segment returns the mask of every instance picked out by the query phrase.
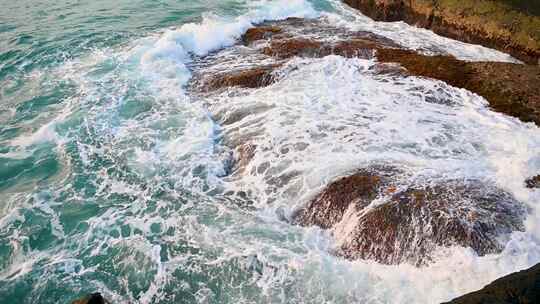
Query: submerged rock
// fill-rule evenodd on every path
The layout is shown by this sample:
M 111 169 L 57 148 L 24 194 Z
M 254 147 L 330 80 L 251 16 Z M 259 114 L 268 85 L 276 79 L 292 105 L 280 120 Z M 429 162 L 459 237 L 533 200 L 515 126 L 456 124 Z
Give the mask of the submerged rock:
M 521 304 L 531 304 L 540 302 L 540 263 L 528 269 L 520 271 L 498 279 L 478 291 L 470 293 L 455 299 L 446 304 L 506 304 L 510 303 Z
M 409 50 L 387 49 L 378 49 L 376 56 L 380 62 L 397 62 L 406 69 L 410 75 L 428 77 L 440 80 L 456 87 L 463 88 L 482 96 L 487 99 L 490 105 L 495 111 L 516 117 L 525 122 L 534 122 L 540 126 L 540 67 L 508 63 L 490 62 L 471 62 L 461 61 L 451 56 L 426 56 Z
M 88 295 L 83 298 L 73 301 L 72 304 L 110 304 L 110 302 L 104 299 L 104 297 L 99 293 L 93 293 L 89 295 Z
M 333 182 L 294 216 L 294 222 L 305 226 L 316 225 L 325 229 L 331 229 L 338 244 L 336 254 L 351 259 L 368 259 L 387 264 L 411 263 L 419 266 L 430 262 L 436 250 L 440 247 L 460 246 L 472 248 L 477 254 L 482 255 L 500 252 L 505 245 L 499 241 L 501 237 L 515 231 L 524 229 L 523 223 L 525 212 L 525 208 L 508 193 L 479 181 L 466 181 L 452 180 L 426 185 L 408 184 L 406 174 L 397 168 L 377 166 L 360 170 L 356 173 Z
M 194 78 L 199 80 L 196 86 L 200 91 L 207 92 L 235 86 L 253 88 L 264 87 L 276 81 L 275 72 L 293 57 L 322 57 L 334 54 L 350 58 L 354 57 L 368 59 L 376 57 L 381 64 L 398 63 L 402 68 L 401 74 L 434 78 L 456 87 L 463 88 L 482 96 L 487 99 L 493 110 L 516 117 L 525 122 L 533 122 L 540 126 L 540 67 L 536 66 L 495 62 L 472 62 L 462 61 L 448 55 L 427 56 L 414 51 L 401 49 L 396 43 L 389 39 L 369 32 L 358 32 L 338 31 L 332 27 L 316 21 L 293 18 L 283 21 L 266 24 L 253 28 L 244 35 L 243 40 L 248 46 L 243 48 L 253 56 L 263 56 L 251 58 L 252 65 L 234 63 L 238 66 L 228 71 L 217 70 Z M 389 65 L 381 65 L 381 72 L 397 73 L 398 69 Z M 260 41 L 255 45 L 249 45 L 255 41 Z M 262 61 L 265 63 L 255 64 Z
M 496 0 L 487 1 L 467 0 L 463 1 L 443 0 L 434 1 L 428 0 L 405 1 L 401 0 L 343 0 L 346 4 L 359 10 L 364 14 L 378 21 L 404 21 L 409 24 L 429 29 L 440 35 L 470 43 L 479 44 L 502 51 L 531 64 L 538 64 L 540 56 L 540 16 L 540 5 L 534 1 L 518 1 Z M 513 3 L 521 3 L 517 6 Z
M 538 175 L 533 177 L 532 177 L 526 180 L 526 186 L 529 188 L 540 188 L 540 175 Z

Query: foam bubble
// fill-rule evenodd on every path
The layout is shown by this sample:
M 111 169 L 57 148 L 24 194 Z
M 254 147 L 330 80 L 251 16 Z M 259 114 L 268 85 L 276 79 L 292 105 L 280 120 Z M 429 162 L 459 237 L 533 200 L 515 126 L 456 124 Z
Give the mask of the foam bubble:
M 254 156 L 247 161 L 243 170 L 230 179 L 229 187 L 238 191 L 253 190 L 262 217 L 271 221 L 271 214 L 280 209 L 291 211 L 302 205 L 332 180 L 371 163 L 395 163 L 416 174 L 411 179 L 430 182 L 440 179 L 478 179 L 494 183 L 526 203 L 531 209 L 527 231 L 514 233 L 504 252 L 498 255 L 479 257 L 468 248 L 444 248 L 437 256 L 437 262 L 426 268 L 418 269 L 410 265 L 384 266 L 368 261 L 346 262 L 336 258 L 324 262 L 336 267 L 351 268 L 338 274 L 321 266 L 314 256 L 332 248 L 342 238 L 346 238 L 351 228 L 345 221 L 335 229 L 337 239 L 328 244 L 315 228 L 305 230 L 310 255 L 302 258 L 305 272 L 309 264 L 319 265 L 318 276 L 324 276 L 330 285 L 358 280 L 368 286 L 361 292 L 355 292 L 350 283 L 342 283 L 343 295 L 338 291 L 329 298 L 350 294 L 348 300 L 401 303 L 415 302 L 424 303 L 443 301 L 478 288 L 498 277 L 531 265 L 539 255 L 537 194 L 526 189 L 523 182 L 531 171 L 530 164 L 540 151 L 540 128 L 490 110 L 482 97 L 435 80 L 372 73 L 376 61 L 329 56 L 321 59 L 294 59 L 283 68 L 289 72 L 275 84 L 262 89 L 242 90 L 242 94 L 222 93 L 209 99 L 210 108 L 216 117 L 240 117 L 222 126 L 224 134 L 235 147 L 245 144 L 256 146 Z M 356 217 L 354 210 L 348 210 L 345 217 Z M 249 115 L 234 115 L 240 111 Z
M 193 73 L 189 68 L 203 56 L 235 43 L 243 32 L 258 22 L 289 17 L 312 17 L 318 14 L 307 1 L 255 1 L 244 15 L 233 18 L 206 16 L 200 24 L 189 24 L 132 42 L 127 48 L 99 50 L 84 58 L 76 59 L 55 71 L 57 77 L 75 84 L 79 90 L 69 105 L 69 114 L 30 137 L 22 137 L 12 144 L 25 147 L 60 136 L 71 164 L 68 182 L 34 190 L 49 193 L 42 201 L 36 202 L 33 195 L 10 195 L 5 214 L 0 221 L 0 227 L 9 234 L 11 264 L 0 273 L 7 289 L 30 276 L 38 282 L 30 295 L 38 299 L 53 282 L 100 290 L 114 302 L 204 301 L 233 302 L 314 302 L 433 303 L 473 290 L 499 276 L 529 266 L 540 258 L 538 193 L 525 189 L 521 181 L 540 168 L 538 128 L 488 110 L 483 98 L 436 81 L 412 77 L 406 78 L 376 75 L 370 71 L 377 62 L 331 56 L 321 59 L 295 59 L 285 66 L 279 82 L 262 89 L 235 89 L 209 98 L 189 95 L 184 88 Z M 318 229 L 297 227 L 281 221 L 331 181 L 373 161 L 397 162 L 427 178 L 488 178 L 531 206 L 526 232 L 514 233 L 503 254 L 480 257 L 463 247 L 442 249 L 437 262 L 421 270 L 409 265 L 387 266 L 368 261 L 346 261 L 329 254 L 336 243 L 329 232 Z M 473 54 L 477 49 L 461 45 L 453 49 L 450 42 L 398 23 L 384 29 L 381 24 L 372 24 L 372 29 L 391 36 L 396 29 L 402 44 L 414 48 L 442 47 L 452 52 L 464 47 L 463 58 L 498 58 L 496 53 Z M 227 176 L 232 149 L 246 143 L 255 146 L 255 154 L 242 171 Z M 29 238 L 39 226 L 51 227 L 49 247 L 35 249 L 28 246 Z M 345 236 L 351 228 L 343 223 L 341 230 Z M 359 29 L 363 21 L 352 21 Z M 218 68 L 224 70 L 232 67 L 222 64 Z M 230 49 L 230 56 L 241 56 Z

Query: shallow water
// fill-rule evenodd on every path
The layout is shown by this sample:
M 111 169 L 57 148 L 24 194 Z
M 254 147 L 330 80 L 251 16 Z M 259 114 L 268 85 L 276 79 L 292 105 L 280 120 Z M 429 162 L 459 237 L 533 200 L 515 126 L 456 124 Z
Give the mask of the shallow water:
M 510 57 L 497 51 L 453 41 L 401 23 L 376 23 L 335 1 L 131 1 L 82 3 L 75 1 L 3 1 L 0 16 L 0 280 L 0 303 L 64 303 L 89 292 L 100 291 L 114 303 L 435 303 L 477 289 L 497 277 L 529 266 L 540 260 L 538 193 L 524 189 L 523 181 L 540 170 L 540 131 L 534 126 L 489 110 L 483 98 L 434 80 L 375 75 L 369 71 L 374 61 L 331 56 L 320 59 L 295 59 L 282 68 L 279 82 L 262 89 L 238 89 L 202 96 L 185 89 L 194 74 L 222 71 L 261 61 L 235 43 L 241 34 L 256 23 L 290 17 L 318 18 L 345 29 L 371 31 L 395 40 L 405 47 L 428 53 L 449 53 L 466 60 L 515 61 Z M 318 229 L 292 226 L 282 221 L 331 180 L 372 162 L 398 163 L 412 172 L 418 181 L 453 178 L 486 180 L 508 191 L 530 207 L 526 232 L 514 233 L 502 254 L 479 257 L 466 248 L 442 248 L 436 263 L 421 269 L 409 265 L 385 266 L 369 261 L 347 261 L 328 254 L 336 243 L 330 234 Z M 256 154 L 241 172 L 232 172 L 239 144 L 253 144 Z

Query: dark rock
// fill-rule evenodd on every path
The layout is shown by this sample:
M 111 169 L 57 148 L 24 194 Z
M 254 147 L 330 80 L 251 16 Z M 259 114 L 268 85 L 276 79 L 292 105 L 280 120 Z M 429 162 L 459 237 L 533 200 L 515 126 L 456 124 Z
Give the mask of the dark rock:
M 472 62 L 462 61 L 448 55 L 430 56 L 424 55 L 408 50 L 398 49 L 394 43 L 378 36 L 359 33 L 356 37 L 335 42 L 321 41 L 313 39 L 299 38 L 293 38 L 272 40 L 267 48 L 262 49 L 264 54 L 282 59 L 286 59 L 294 56 L 311 57 L 321 57 L 333 54 L 349 57 L 371 58 L 375 49 L 377 59 L 382 63 L 399 63 L 406 69 L 410 75 L 428 77 L 440 80 L 457 87 L 466 89 L 482 96 L 488 100 L 492 109 L 520 119 L 525 122 L 533 122 L 540 126 L 540 67 L 536 66 L 494 62 Z
M 283 59 L 287 59 L 295 56 L 304 57 L 322 57 L 330 55 L 338 55 L 350 58 L 355 57 L 368 59 L 373 57 L 373 51 L 379 48 L 392 47 L 396 45 L 383 39 L 376 37 L 370 38 L 366 36 L 363 38 L 355 37 L 348 40 L 340 40 L 335 42 L 321 41 L 313 39 L 301 38 L 293 38 L 274 40 L 271 41 L 269 46 L 263 49 L 263 54 Z
M 354 204 L 359 211 L 368 205 L 379 195 L 381 190 L 387 187 L 392 188 L 390 180 L 393 173 L 396 169 L 393 168 L 375 167 L 373 168 L 362 169 L 358 172 L 350 176 L 344 177 L 328 185 L 323 192 L 316 197 L 304 208 L 298 211 L 295 217 L 295 222 L 299 223 L 305 226 L 315 225 L 325 229 L 329 229 L 342 220 L 344 214 L 351 204 Z M 387 173 L 385 177 L 384 173 Z
M 378 166 L 361 170 L 357 173 L 333 182 L 304 208 L 298 211 L 294 217 L 295 222 L 305 226 L 316 225 L 326 229 L 331 229 L 339 244 L 336 254 L 351 259 L 370 259 L 386 264 L 397 264 L 405 262 L 420 265 L 429 263 L 435 250 L 439 247 L 459 246 L 471 248 L 480 255 L 500 252 L 504 245 L 499 242 L 499 238 L 514 231 L 523 230 L 524 207 L 506 192 L 478 181 L 460 181 L 452 180 L 425 186 L 406 184 L 407 177 L 397 168 Z
M 88 295 L 83 298 L 73 301 L 72 304 L 110 304 L 107 300 L 106 301 L 100 293 L 93 293 L 89 295 Z
M 532 177 L 526 180 L 526 182 L 525 182 L 527 187 L 532 189 L 533 188 L 540 188 L 540 175 L 539 175 Z
M 540 263 L 528 269 L 520 271 L 498 279 L 478 291 L 470 293 L 455 299 L 446 304 L 529 304 L 540 303 Z

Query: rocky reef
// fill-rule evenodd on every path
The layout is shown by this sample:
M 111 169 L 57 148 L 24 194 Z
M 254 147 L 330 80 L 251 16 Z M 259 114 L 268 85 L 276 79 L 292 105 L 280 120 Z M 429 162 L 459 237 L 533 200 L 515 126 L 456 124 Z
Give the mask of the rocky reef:
M 528 269 L 520 271 L 498 279 L 478 291 L 467 294 L 446 303 L 447 304 L 506 304 L 510 303 L 521 304 L 530 304 L 537 303 L 540 299 L 540 263 Z
M 540 126 L 540 66 L 495 62 L 470 62 L 457 59 L 449 55 L 425 55 L 415 51 L 404 49 L 390 39 L 367 32 L 342 33 L 333 40 L 320 39 L 321 35 L 301 36 L 289 30 L 291 25 L 307 28 L 317 31 L 315 21 L 306 21 L 291 19 L 281 23 L 281 28 L 277 23 L 271 26 L 265 25 L 249 30 L 241 39 L 246 45 L 254 47 L 263 54 L 278 59 L 278 63 L 245 68 L 223 74 L 219 73 L 207 74 L 198 86 L 202 91 L 215 90 L 225 87 L 238 86 L 253 88 L 269 85 L 273 82 L 273 74 L 288 60 L 294 57 L 322 57 L 334 54 L 350 58 L 375 58 L 383 65 L 379 65 L 382 71 L 398 72 L 405 75 L 428 77 L 443 81 L 453 86 L 466 89 L 486 98 L 493 110 L 516 117 L 525 122 L 533 122 Z M 328 30 L 331 34 L 334 29 L 319 24 L 318 31 Z
M 534 1 L 482 0 L 466 0 L 462 1 L 450 0 L 343 0 L 346 4 L 359 10 L 364 14 L 376 20 L 383 21 L 403 21 L 409 24 L 429 29 L 438 34 L 466 42 L 480 44 L 506 52 L 523 61 L 532 64 L 538 64 L 540 56 L 540 19 L 538 15 L 540 4 Z
M 504 236 L 524 229 L 523 222 L 526 212 L 524 206 L 509 194 L 483 181 L 446 180 L 435 183 L 425 183 L 409 180 L 408 173 L 397 165 L 373 165 L 343 177 L 331 183 L 292 217 L 294 223 L 306 226 L 316 226 L 331 230 L 338 243 L 335 254 L 351 259 L 370 259 L 386 264 L 410 263 L 418 266 L 428 264 L 438 248 L 454 246 L 470 247 L 480 256 L 500 252 L 504 246 Z M 445 54 L 431 56 L 403 48 L 390 39 L 368 32 L 350 32 L 339 30 L 320 21 L 291 18 L 281 22 L 274 22 L 250 29 L 241 39 L 241 43 L 251 52 L 258 63 L 242 65 L 236 70 L 217 72 L 207 69 L 207 74 L 197 75 L 192 89 L 202 92 L 220 91 L 235 86 L 254 88 L 267 86 L 279 79 L 280 72 L 292 58 L 305 57 L 311 58 L 338 55 L 350 58 L 376 59 L 375 73 L 400 75 L 398 77 L 419 76 L 441 80 L 453 86 L 469 90 L 485 97 L 494 110 L 540 125 L 540 70 L 539 66 L 493 62 L 466 62 Z M 239 157 L 235 171 L 240 175 L 256 151 L 252 145 L 239 142 L 236 146 Z M 227 117 L 222 123 L 233 123 L 241 118 Z M 534 178 L 526 184 L 533 187 Z
M 523 231 L 527 208 L 509 193 L 499 188 L 489 181 L 449 179 L 423 180 L 400 163 L 367 165 L 345 174 L 331 182 L 289 218 L 280 217 L 298 225 L 318 227 L 330 231 L 335 240 L 334 254 L 349 259 L 367 259 L 390 265 L 405 263 L 421 266 L 431 263 L 442 249 L 454 246 L 467 247 L 480 256 L 499 253 L 504 249 L 508 236 L 514 231 Z M 404 48 L 390 39 L 368 32 L 342 30 L 320 21 L 291 18 L 284 21 L 266 23 L 247 31 L 239 43 L 247 59 L 237 63 L 233 55 L 210 58 L 217 62 L 215 70 L 208 68 L 195 77 L 190 89 L 201 94 L 244 94 L 238 91 L 228 89 L 236 86 L 255 89 L 271 85 L 287 72 L 289 62 L 297 58 L 317 58 L 332 55 L 354 58 L 372 59 L 374 63 L 369 72 L 400 77 L 424 77 L 440 80 L 452 86 L 468 90 L 484 97 L 494 110 L 540 126 L 540 67 L 534 65 L 494 62 L 472 62 L 461 60 L 444 53 L 427 54 L 423 52 Z M 247 140 L 249 134 L 241 138 L 246 141 L 228 143 L 238 157 L 232 176 L 247 174 L 248 165 L 257 152 L 257 146 Z M 494 297 L 480 295 L 480 299 L 508 299 L 512 296 L 526 294 L 526 299 L 537 297 L 538 292 L 515 286 L 504 278 L 485 288 L 499 288 Z M 346 1 L 358 3 L 370 3 L 375 11 L 371 14 L 382 14 L 382 20 L 401 20 L 406 17 L 390 6 L 380 10 L 378 4 L 386 1 Z M 521 47 L 516 43 L 508 45 L 514 55 L 527 62 L 534 62 L 539 54 L 530 48 Z M 224 126 L 236 123 L 248 114 L 240 112 L 222 116 L 218 112 L 216 117 Z M 523 286 L 537 284 L 538 270 L 526 274 L 528 281 L 523 281 Z M 290 176 L 275 176 L 274 186 L 281 187 Z M 228 65 L 238 68 L 225 71 L 219 70 L 219 60 L 228 61 Z M 524 182 L 530 188 L 538 187 L 539 177 L 534 177 Z M 496 301 L 460 300 L 451 303 L 500 303 Z M 412 4 L 394 1 L 401 9 Z M 265 110 L 270 105 L 262 105 L 251 111 Z M 431 10 L 427 18 L 438 19 Z M 525 301 L 509 303 L 535 303 Z M 431 20 L 431 25 L 441 22 Z
M 488 100 L 492 109 L 505 114 L 516 117 L 525 122 L 534 122 L 540 126 L 540 70 L 539 66 L 524 65 L 508 63 L 488 62 L 471 62 L 461 61 L 449 56 L 427 56 L 406 50 L 392 50 L 384 49 L 378 51 L 377 58 L 383 62 L 397 62 L 412 75 L 438 79 L 456 87 L 463 88 L 482 96 Z
M 430 262 L 437 248 L 455 246 L 470 247 L 480 256 L 501 251 L 504 245 L 499 242 L 502 237 L 514 231 L 523 230 L 524 207 L 509 194 L 479 181 L 468 181 L 450 180 L 427 184 L 414 182 L 402 169 L 388 166 L 373 166 L 334 181 L 313 199 L 294 216 L 294 222 L 307 226 L 316 225 L 325 229 L 330 229 L 338 243 L 336 253 L 350 259 L 368 259 L 387 264 L 398 264 L 406 262 L 420 266 Z

